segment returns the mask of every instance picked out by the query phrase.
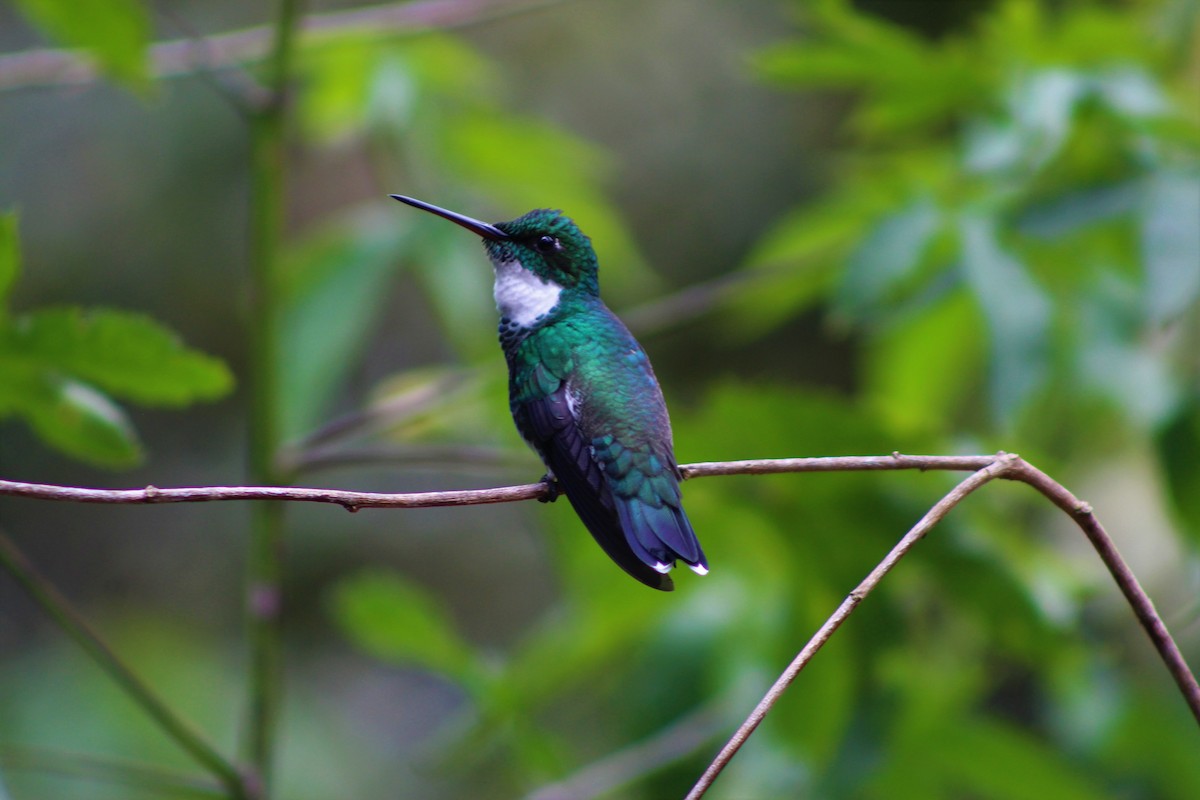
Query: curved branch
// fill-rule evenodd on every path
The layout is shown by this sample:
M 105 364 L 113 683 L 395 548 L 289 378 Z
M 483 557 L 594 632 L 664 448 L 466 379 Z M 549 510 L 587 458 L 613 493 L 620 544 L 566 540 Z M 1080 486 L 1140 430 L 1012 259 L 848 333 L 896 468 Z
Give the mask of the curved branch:
M 848 596 L 813 636 L 767 692 L 763 698 L 714 759 L 684 800 L 699 800 L 705 793 L 798 675 L 861 602 L 912 547 L 957 504 L 972 492 L 1009 471 L 1012 457 L 1007 457 L 993 462 L 961 482 L 922 517 L 858 586 Z
M 1200 687 L 1152 602 L 1140 585 L 1088 504 L 1082 501 L 1043 472 L 1015 455 L 1000 453 L 956 487 L 932 508 L 897 544 L 871 573 L 854 589 L 801 650 L 710 764 L 684 800 L 699 800 L 705 793 L 801 671 L 861 602 L 906 553 L 938 522 L 970 493 L 997 478 L 1020 481 L 1033 487 L 1071 517 L 1083 531 L 1114 578 L 1179 688 L 1194 717 L 1200 722 Z M 782 471 L 828 471 L 852 469 L 894 469 L 908 466 L 889 466 L 884 458 L 864 459 L 861 466 L 853 466 L 861 459 L 829 459 L 825 469 L 810 463 L 819 459 L 801 459 L 770 462 L 738 462 L 759 473 Z M 941 466 L 931 466 L 934 457 L 913 457 L 894 454 L 892 458 L 902 463 L 914 459 L 923 464 L 922 469 L 964 469 L 979 457 L 947 457 Z M 691 465 L 703 469 L 702 474 L 732 474 L 731 464 Z M 783 470 L 786 461 L 800 461 L 795 470 Z

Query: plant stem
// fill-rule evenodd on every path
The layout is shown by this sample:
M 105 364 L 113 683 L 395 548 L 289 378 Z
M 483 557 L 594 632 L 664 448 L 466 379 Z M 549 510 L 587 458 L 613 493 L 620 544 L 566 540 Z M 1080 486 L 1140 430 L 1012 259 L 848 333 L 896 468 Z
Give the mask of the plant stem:
M 249 472 L 251 480 L 270 486 L 282 482 L 274 461 L 279 445 L 279 393 L 278 266 L 283 227 L 288 110 L 288 87 L 291 75 L 295 33 L 300 17 L 301 0 L 280 0 L 267 76 L 268 100 L 251 120 L 251 216 L 250 312 Z M 260 796 L 269 796 L 281 692 L 281 586 L 284 531 L 283 506 L 272 502 L 254 508 L 248 569 L 246 610 L 250 652 L 248 717 L 243 752 L 256 774 Z
M 233 797 L 244 797 L 244 784 L 238 769 L 223 756 L 196 730 L 165 704 L 152 689 L 123 662 L 47 579 L 41 575 L 33 565 L 7 536 L 0 532 L 0 563 L 64 632 L 67 636 L 77 643 L 118 686 L 157 723 L 164 732 L 225 785 Z
M 10 770 L 24 770 L 111 783 L 145 790 L 164 795 L 199 798 L 225 798 L 230 794 L 220 785 L 206 778 L 199 778 L 139 762 L 58 751 L 41 748 L 0 745 L 0 765 Z

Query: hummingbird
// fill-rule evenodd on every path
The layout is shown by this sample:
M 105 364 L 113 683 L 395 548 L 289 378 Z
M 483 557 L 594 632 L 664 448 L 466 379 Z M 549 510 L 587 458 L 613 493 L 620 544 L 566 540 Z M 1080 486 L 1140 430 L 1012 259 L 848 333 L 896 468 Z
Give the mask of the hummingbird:
M 449 220 L 480 236 L 494 270 L 494 296 L 500 316 L 498 333 L 509 371 L 509 404 L 518 432 L 542 459 L 553 494 L 564 493 L 594 539 L 616 564 L 643 584 L 666 592 L 674 589 L 670 571 L 680 560 L 701 576 L 708 572 L 707 560 L 681 503 L 680 472 L 674 456 L 670 423 L 663 396 L 646 353 L 625 326 L 600 299 L 597 259 L 589 238 L 561 211 L 537 209 L 511 221 L 490 224 L 406 196 L 391 195 L 394 199 Z

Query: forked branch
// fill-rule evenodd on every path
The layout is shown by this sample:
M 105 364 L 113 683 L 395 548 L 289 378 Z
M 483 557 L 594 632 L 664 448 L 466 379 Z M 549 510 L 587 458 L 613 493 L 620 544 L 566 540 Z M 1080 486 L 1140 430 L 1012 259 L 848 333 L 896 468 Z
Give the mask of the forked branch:
M 917 456 L 895 453 L 890 456 L 860 456 L 755 460 L 688 464 L 681 467 L 684 478 L 802 472 L 921 470 L 972 471 L 972 475 L 960 483 L 923 517 L 849 596 L 812 638 L 722 750 L 688 796 L 689 800 L 700 798 L 790 684 L 836 630 L 896 563 L 938 522 L 967 495 L 996 478 L 1026 482 L 1071 517 L 1089 539 L 1125 597 L 1178 686 L 1192 713 L 1200 723 L 1200 687 L 1162 620 L 1091 508 L 1040 470 L 1015 455 L 1002 453 L 988 456 Z M 422 508 L 512 502 L 547 497 L 549 489 L 544 483 L 470 490 L 390 494 L 293 487 L 199 487 L 195 488 L 91 489 L 0 480 L 0 494 L 55 501 L 118 504 L 146 504 L 243 500 L 276 500 L 338 504 L 354 512 L 362 508 Z

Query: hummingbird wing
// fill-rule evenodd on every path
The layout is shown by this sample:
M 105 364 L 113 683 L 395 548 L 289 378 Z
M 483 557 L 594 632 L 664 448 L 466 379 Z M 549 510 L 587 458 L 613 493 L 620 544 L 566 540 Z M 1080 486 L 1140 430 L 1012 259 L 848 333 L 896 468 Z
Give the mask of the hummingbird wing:
M 513 398 L 512 411 L 519 430 L 537 451 L 595 540 L 609 557 L 627 573 L 647 586 L 664 591 L 670 591 L 675 587 L 669 575 L 653 568 L 654 560 L 628 537 L 616 502 L 600 465 L 593 453 L 593 442 L 585 436 L 572 412 L 566 382 L 556 377 L 542 364 L 537 364 L 527 375 L 526 392 L 521 392 L 522 399 Z

